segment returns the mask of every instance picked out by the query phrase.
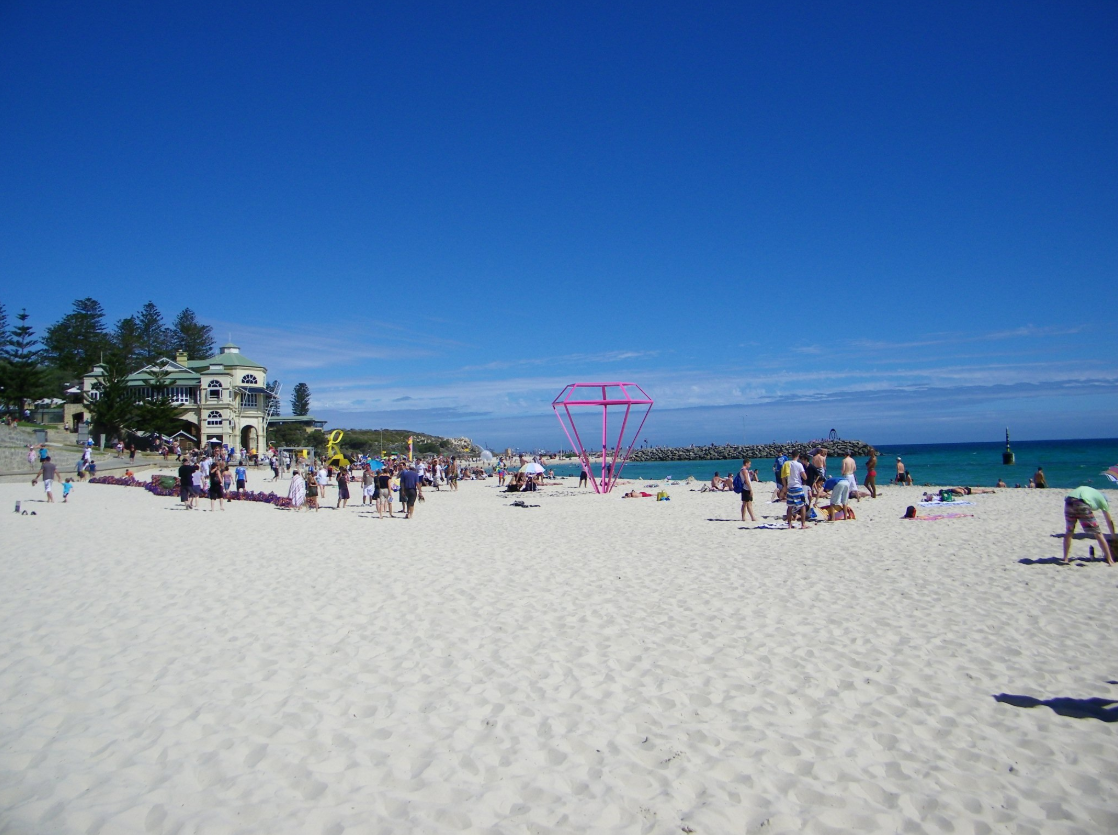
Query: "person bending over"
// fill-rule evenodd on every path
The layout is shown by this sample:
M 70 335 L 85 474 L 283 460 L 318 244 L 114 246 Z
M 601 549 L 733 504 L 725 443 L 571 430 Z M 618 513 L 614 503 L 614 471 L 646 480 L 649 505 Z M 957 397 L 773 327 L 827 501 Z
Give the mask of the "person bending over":
M 1105 496 L 1099 491 L 1087 486 L 1081 486 L 1069 492 L 1065 498 L 1064 511 L 1066 527 L 1063 552 L 1063 563 L 1068 564 L 1073 535 L 1076 525 L 1080 523 L 1085 533 L 1094 535 L 1106 560 L 1107 564 L 1113 566 L 1114 560 L 1106 539 L 1100 530 L 1094 515 L 1095 510 L 1101 511 L 1106 519 L 1111 535 L 1115 533 L 1114 522 Z

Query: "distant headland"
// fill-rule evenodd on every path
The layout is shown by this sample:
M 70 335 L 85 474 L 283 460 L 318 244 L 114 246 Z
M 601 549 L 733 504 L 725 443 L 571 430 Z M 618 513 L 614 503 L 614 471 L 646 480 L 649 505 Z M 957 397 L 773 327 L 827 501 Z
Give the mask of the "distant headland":
M 826 448 L 830 455 L 868 456 L 877 452 L 871 445 L 857 440 L 836 440 L 830 440 L 744 445 L 735 444 L 679 447 L 647 447 L 633 450 L 629 461 L 669 461 L 755 459 L 775 458 L 782 450 L 786 455 L 794 452 L 807 453 L 818 447 Z

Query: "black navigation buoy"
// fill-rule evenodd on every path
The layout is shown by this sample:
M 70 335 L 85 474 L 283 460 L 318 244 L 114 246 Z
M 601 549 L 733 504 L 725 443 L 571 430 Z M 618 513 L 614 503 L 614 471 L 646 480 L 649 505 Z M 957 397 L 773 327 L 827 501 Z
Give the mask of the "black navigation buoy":
M 1009 431 L 1007 426 L 1006 433 L 1006 448 L 1002 455 L 1003 465 L 1015 465 L 1015 456 L 1011 449 L 1010 444 Z

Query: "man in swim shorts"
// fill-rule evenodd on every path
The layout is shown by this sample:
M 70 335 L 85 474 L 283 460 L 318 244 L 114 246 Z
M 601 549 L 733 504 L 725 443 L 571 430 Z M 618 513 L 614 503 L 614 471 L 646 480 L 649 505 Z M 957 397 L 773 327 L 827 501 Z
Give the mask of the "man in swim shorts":
M 41 468 L 33 479 L 32 484 L 34 486 L 40 476 L 43 478 L 45 495 L 47 503 L 54 503 L 53 483 L 56 477 L 57 471 L 57 467 L 52 461 L 49 454 L 41 459 Z
M 754 479 L 753 472 L 751 468 L 751 459 L 743 459 L 743 463 L 738 475 L 742 487 L 741 498 L 741 519 L 744 523 L 747 512 L 752 522 L 757 521 L 753 511 L 753 493 L 752 489 Z M 733 482 L 731 479 L 731 487 Z
M 1065 496 L 1064 511 L 1066 526 L 1063 554 L 1063 563 L 1068 564 L 1073 533 L 1077 524 L 1081 525 L 1085 533 L 1094 534 L 1108 565 L 1114 565 L 1114 560 L 1106 539 L 1100 530 L 1094 515 L 1095 510 L 1101 511 L 1107 521 L 1112 536 L 1116 532 L 1106 497 L 1099 491 L 1087 486 L 1080 486 Z
M 786 498 L 787 509 L 786 514 L 786 522 L 791 530 L 794 526 L 794 519 L 797 514 L 801 520 L 801 528 L 806 528 L 807 514 L 807 497 L 803 481 L 805 474 L 805 469 L 799 460 L 800 452 L 794 452 L 786 464 L 788 471 Z

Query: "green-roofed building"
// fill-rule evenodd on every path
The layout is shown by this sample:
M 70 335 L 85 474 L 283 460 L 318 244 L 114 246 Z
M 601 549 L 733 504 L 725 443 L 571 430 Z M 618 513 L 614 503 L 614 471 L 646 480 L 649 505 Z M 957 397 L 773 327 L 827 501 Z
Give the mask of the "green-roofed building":
M 173 359 L 167 358 L 130 374 L 126 381 L 138 400 L 151 395 L 152 372 L 159 368 L 165 369 L 170 398 L 180 406 L 184 435 L 200 445 L 214 442 L 262 452 L 267 430 L 269 393 L 266 388 L 266 368 L 242 354 L 234 343 L 226 343 L 213 358 L 191 360 L 181 351 Z M 84 398 L 97 399 L 100 380 L 106 372 L 99 364 L 82 378 L 81 388 Z

